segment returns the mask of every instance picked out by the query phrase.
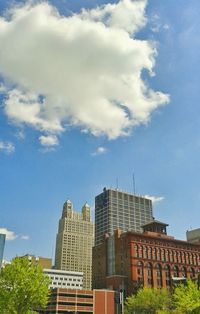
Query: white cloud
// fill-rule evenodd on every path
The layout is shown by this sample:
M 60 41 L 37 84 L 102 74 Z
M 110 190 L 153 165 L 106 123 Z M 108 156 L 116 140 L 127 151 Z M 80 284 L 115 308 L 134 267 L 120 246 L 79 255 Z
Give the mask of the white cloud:
M 92 157 L 93 156 L 104 154 L 107 152 L 107 148 L 100 146 L 95 150 L 96 151 L 92 153 Z
M 6 228 L 0 228 L 0 234 L 5 234 L 6 236 L 6 240 L 11 241 L 11 240 L 15 240 L 17 237 L 17 235 L 12 231 L 10 231 Z
M 91 10 L 82 10 L 82 17 L 90 20 L 103 22 L 107 26 L 122 29 L 126 31 L 131 34 L 136 33 L 140 29 L 146 24 L 145 9 L 147 4 L 147 0 L 134 1 L 128 0 L 118 2 L 117 4 L 108 4 L 104 6 Z
M 0 152 L 3 152 L 7 154 L 11 154 L 14 153 L 15 149 L 15 148 L 14 144 L 10 142 L 0 141 Z
M 149 121 L 152 112 L 169 101 L 169 96 L 161 92 L 153 91 L 141 77 L 141 73 L 145 68 L 151 75 L 155 64 L 156 50 L 152 42 L 136 39 L 135 34 L 146 24 L 145 9 L 147 1 L 143 0 L 137 1 L 123 0 L 116 4 L 110 4 L 91 10 L 86 10 L 68 17 L 60 16 L 56 10 L 46 2 L 33 5 L 28 4 L 18 8 L 13 8 L 9 18 L 0 18 L 0 49 L 0 73 L 6 80 L 12 82 L 15 87 L 9 90 L 5 104 L 5 114 L 16 124 L 27 124 L 46 134 L 56 135 L 68 129 L 72 126 L 76 126 L 85 132 L 89 132 L 96 136 L 105 135 L 110 139 L 129 134 L 132 128 Z
M 162 196 L 158 197 L 156 196 L 145 195 L 145 197 L 153 201 L 151 202 L 153 203 L 157 203 L 163 201 L 165 198 Z
M 20 238 L 23 240 L 29 240 L 29 236 L 27 235 L 22 235 Z
M 151 28 L 152 32 L 158 33 L 159 32 L 162 30 L 167 31 L 170 29 L 170 25 L 167 23 L 163 23 L 163 19 L 157 14 L 153 14 L 150 19 Z
M 58 145 L 58 140 L 56 136 L 54 135 L 47 135 L 45 136 L 41 136 L 40 135 L 39 140 L 42 146 L 49 147 L 55 146 Z

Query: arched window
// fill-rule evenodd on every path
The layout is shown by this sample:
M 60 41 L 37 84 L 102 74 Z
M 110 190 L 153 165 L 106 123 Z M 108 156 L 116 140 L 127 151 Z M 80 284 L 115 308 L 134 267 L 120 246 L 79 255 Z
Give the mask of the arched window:
M 157 250 L 154 246 L 153 251 L 153 257 L 156 261 L 157 257 Z
M 179 277 L 179 271 L 178 266 L 174 266 L 173 271 L 173 276 L 175 277 Z
M 157 250 L 157 258 L 160 262 L 161 258 L 161 249 L 159 247 Z
M 141 245 L 139 248 L 139 257 L 142 258 L 143 258 L 143 247 Z
M 170 262 L 173 262 L 173 254 L 171 250 L 170 251 L 170 259 L 169 257 Z
M 152 287 L 153 287 L 153 268 L 151 263 L 147 263 L 146 267 L 147 271 L 147 286 Z
M 145 285 L 144 284 L 144 267 L 143 262 L 139 261 L 137 264 L 137 276 L 138 274 L 137 278 L 138 282 L 140 285 L 141 286 Z
M 162 287 L 162 268 L 160 264 L 157 264 L 156 267 L 156 280 L 157 286 L 158 288 Z
M 144 248 L 144 258 L 147 258 L 148 260 L 148 247 L 146 245 Z
M 187 271 L 186 267 L 182 267 L 182 277 L 188 278 L 187 277 Z
M 138 245 L 135 244 L 134 247 L 134 256 L 137 257 L 138 257 Z
M 152 259 L 153 257 L 152 248 L 151 246 L 149 249 L 149 256 L 150 254 L 149 259 L 153 260 Z
M 166 261 L 168 262 L 169 260 L 170 253 L 169 255 L 169 250 L 166 249 L 165 252 Z
M 196 254 L 193 253 L 193 265 L 197 265 L 196 260 Z
M 195 271 L 193 267 L 191 267 L 190 270 L 190 278 L 195 278 Z
M 166 285 L 168 289 L 171 285 L 171 272 L 170 265 L 165 265 L 165 270 L 166 284 Z

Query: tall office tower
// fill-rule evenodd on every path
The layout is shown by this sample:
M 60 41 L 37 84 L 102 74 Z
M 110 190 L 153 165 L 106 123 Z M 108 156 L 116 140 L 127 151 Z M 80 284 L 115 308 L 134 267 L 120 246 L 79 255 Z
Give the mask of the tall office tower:
M 87 202 L 83 207 L 81 213 L 73 211 L 73 205 L 69 199 L 64 204 L 63 209 L 62 216 L 59 222 L 59 226 L 56 243 L 55 268 L 63 270 L 72 271 L 83 272 L 83 289 L 91 289 L 92 271 L 92 249 L 94 242 L 94 225 L 91 219 L 90 208 Z
M 0 234 L 0 267 L 1 269 L 3 258 L 4 249 L 5 245 L 5 241 L 6 235 L 4 234 Z
M 136 232 L 142 231 L 141 226 L 153 220 L 152 211 L 152 202 L 150 199 L 140 196 L 127 193 L 122 191 L 118 189 L 108 189 L 104 188 L 102 193 L 95 197 L 95 245 L 100 244 L 103 240 L 103 236 L 107 233 L 111 236 L 117 228 L 121 229 L 122 231 L 126 231 L 130 230 Z

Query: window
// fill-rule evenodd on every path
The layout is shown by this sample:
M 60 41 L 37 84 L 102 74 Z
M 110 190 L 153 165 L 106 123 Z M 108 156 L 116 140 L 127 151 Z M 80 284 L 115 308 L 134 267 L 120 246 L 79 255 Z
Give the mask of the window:
M 162 287 L 162 269 L 160 264 L 157 264 L 156 267 L 156 273 L 157 287 L 160 287 L 158 288 Z
M 149 287 L 153 287 L 153 268 L 151 263 L 147 263 L 147 267 L 146 265 L 147 271 L 147 284 Z

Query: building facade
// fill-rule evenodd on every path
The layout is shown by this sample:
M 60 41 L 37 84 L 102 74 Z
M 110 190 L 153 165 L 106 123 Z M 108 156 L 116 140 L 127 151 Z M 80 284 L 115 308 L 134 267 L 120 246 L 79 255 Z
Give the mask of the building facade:
M 52 260 L 51 258 L 36 256 L 28 254 L 27 254 L 22 257 L 27 257 L 29 261 L 32 265 L 37 265 L 43 268 L 43 269 L 45 268 L 50 269 L 52 266 Z
M 121 313 L 115 310 L 116 308 L 114 297 L 115 295 L 114 291 L 102 290 L 82 290 L 60 289 L 52 289 L 48 304 L 45 310 L 39 312 L 42 314 L 56 314 L 60 313 L 65 314 L 73 313 L 80 314 L 110 314 Z
M 59 222 L 59 226 L 56 241 L 55 268 L 57 269 L 69 271 L 83 272 L 83 289 L 91 289 L 92 271 L 92 249 L 94 242 L 94 226 L 91 220 L 90 208 L 87 202 L 83 207 L 81 213 L 73 211 L 73 204 L 69 200 L 64 203 L 63 209 L 62 216 Z
M 124 233 L 120 230 L 116 230 L 114 235 L 110 237 L 107 235 L 101 244 L 93 248 L 93 288 L 107 288 L 115 290 L 125 289 L 127 295 L 134 293 L 139 287 L 161 287 L 170 288 L 173 280 L 187 278 L 197 278 L 200 267 L 200 245 L 179 240 L 167 235 L 166 229 L 167 225 L 155 220 L 143 226 L 143 233 L 138 233 L 130 231 Z M 113 253 L 112 260 L 107 253 L 108 251 L 109 241 L 112 241 Z
M 83 289 L 83 273 L 81 272 L 76 272 L 60 270 L 52 269 L 44 269 L 43 271 L 49 278 L 51 282 L 49 286 L 50 289 L 59 288 L 75 289 L 79 290 Z
M 200 228 L 196 229 L 190 230 L 186 232 L 187 241 L 193 243 L 199 243 L 200 245 Z
M 125 232 L 126 231 L 131 230 L 135 232 L 141 232 L 141 225 L 145 224 L 153 219 L 152 212 L 152 202 L 150 199 L 140 196 L 127 193 L 118 189 L 108 189 L 104 188 L 102 193 L 95 197 L 95 245 L 100 244 L 103 240 L 104 235 L 107 233 L 111 236 L 114 232 L 114 230 L 119 229 Z
M 5 234 L 0 234 L 0 269 L 2 266 L 3 256 L 5 244 L 5 240 L 6 236 Z

